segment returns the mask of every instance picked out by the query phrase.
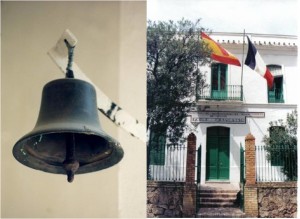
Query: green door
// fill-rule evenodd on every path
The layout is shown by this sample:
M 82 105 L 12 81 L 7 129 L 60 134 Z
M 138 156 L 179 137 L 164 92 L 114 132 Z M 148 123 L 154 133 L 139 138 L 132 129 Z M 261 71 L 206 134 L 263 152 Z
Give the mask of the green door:
M 228 180 L 229 178 L 229 137 L 230 129 L 225 127 L 211 127 L 207 128 L 207 152 L 206 163 L 207 161 L 206 168 L 206 180 Z
M 227 65 L 219 63 L 215 64 L 212 64 L 212 68 L 211 73 L 212 71 L 211 86 L 211 98 L 217 100 L 226 100 L 227 98 Z

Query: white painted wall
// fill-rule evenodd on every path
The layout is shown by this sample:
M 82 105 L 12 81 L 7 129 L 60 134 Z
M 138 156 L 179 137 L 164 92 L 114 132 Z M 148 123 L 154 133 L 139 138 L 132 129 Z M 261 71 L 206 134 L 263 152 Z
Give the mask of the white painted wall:
M 266 65 L 274 64 L 282 66 L 282 68 L 284 83 L 283 87 L 284 91 L 284 99 L 286 104 L 297 104 L 297 98 L 294 94 L 298 85 L 297 84 L 298 73 L 299 69 L 297 65 L 297 39 L 295 36 L 273 35 L 249 34 L 252 42 L 260 43 L 262 45 L 254 44 Z M 243 69 L 244 102 L 245 103 L 268 103 L 267 88 L 266 80 L 257 73 L 244 64 Z M 245 61 L 247 55 L 248 47 L 246 38 L 245 37 L 244 53 L 243 57 L 243 38 L 242 34 L 218 33 L 214 33 L 209 36 L 217 42 L 227 42 L 220 45 L 233 54 L 240 60 L 241 64 Z M 228 85 L 241 85 L 241 77 L 242 67 L 230 65 L 228 67 Z M 211 74 L 209 68 L 206 66 L 203 70 L 208 72 L 208 76 Z M 210 85 L 210 76 L 209 76 L 207 81 Z
M 266 105 L 262 106 L 251 106 L 237 107 L 233 109 L 225 109 L 227 110 L 238 111 L 261 112 L 265 112 L 265 118 L 247 118 L 247 124 L 206 124 L 202 123 L 195 127 L 193 131 L 196 135 L 197 139 L 197 147 L 202 146 L 201 175 L 201 183 L 205 183 L 206 175 L 206 148 L 207 128 L 215 126 L 221 126 L 230 128 L 230 182 L 234 183 L 238 183 L 240 179 L 240 145 L 245 146 L 245 136 L 250 133 L 256 138 L 256 145 L 263 145 L 263 142 L 262 142 L 264 135 L 268 135 L 267 130 L 269 126 L 269 122 L 279 119 L 285 120 L 287 113 L 291 113 L 295 109 L 294 105 L 285 106 L 274 108 L 268 107 L 267 103 Z

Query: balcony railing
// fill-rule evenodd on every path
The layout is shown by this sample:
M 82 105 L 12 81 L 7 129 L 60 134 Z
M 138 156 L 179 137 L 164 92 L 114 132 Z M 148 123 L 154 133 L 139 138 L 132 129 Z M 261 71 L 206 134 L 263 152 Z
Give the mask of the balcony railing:
M 197 93 L 197 100 L 227 100 L 242 101 L 243 99 L 243 86 L 241 85 L 228 85 L 223 88 L 225 89 L 211 89 L 213 88 L 209 86 L 198 90 Z
M 277 89 L 275 88 L 274 90 L 270 91 L 268 91 L 268 102 L 271 103 L 284 103 L 284 101 L 283 94 L 281 89 Z

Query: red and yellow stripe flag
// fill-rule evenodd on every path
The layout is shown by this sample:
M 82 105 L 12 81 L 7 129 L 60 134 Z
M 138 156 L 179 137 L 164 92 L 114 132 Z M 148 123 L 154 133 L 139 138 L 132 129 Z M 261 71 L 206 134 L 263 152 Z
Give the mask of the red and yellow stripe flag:
M 203 32 L 201 32 L 201 35 L 202 39 L 208 46 L 212 51 L 211 58 L 222 63 L 234 65 L 239 66 L 241 66 L 240 61 L 233 55 L 225 49 L 221 47 L 218 43 L 213 40 Z

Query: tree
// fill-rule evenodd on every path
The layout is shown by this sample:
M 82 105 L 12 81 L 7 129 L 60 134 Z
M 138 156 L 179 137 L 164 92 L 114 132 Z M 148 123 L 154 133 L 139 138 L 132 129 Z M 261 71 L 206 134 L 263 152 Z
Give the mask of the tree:
M 286 122 L 281 120 L 270 122 L 270 126 L 268 130 L 270 134 L 269 136 L 265 135 L 263 141 L 266 145 L 267 155 L 268 153 L 267 159 L 272 163 L 276 165 L 282 166 L 282 172 L 286 175 L 288 180 L 297 180 L 297 112 L 296 110 L 289 114 L 288 112 Z
M 183 141 L 182 137 L 184 132 L 188 127 L 186 124 L 187 112 L 188 108 L 194 104 L 195 100 L 195 93 L 196 87 L 200 88 L 206 86 L 204 74 L 200 71 L 198 67 L 209 62 L 209 51 L 206 45 L 199 40 L 200 31 L 205 31 L 200 25 L 200 19 L 194 22 L 183 19 L 177 22 L 170 21 L 166 22 L 159 21 L 157 22 L 148 21 L 147 34 L 147 128 L 157 135 L 165 135 L 171 144 L 177 144 Z

